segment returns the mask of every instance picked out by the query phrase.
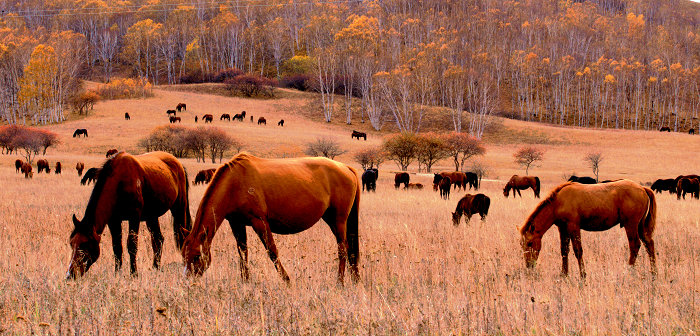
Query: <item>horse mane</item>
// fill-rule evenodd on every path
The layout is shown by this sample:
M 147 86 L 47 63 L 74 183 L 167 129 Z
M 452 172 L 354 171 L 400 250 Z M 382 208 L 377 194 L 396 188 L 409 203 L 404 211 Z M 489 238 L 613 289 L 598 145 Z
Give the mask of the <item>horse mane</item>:
M 533 222 L 534 218 L 547 206 L 551 204 L 556 198 L 558 192 L 562 190 L 563 188 L 573 184 L 574 182 L 568 181 L 558 186 L 553 190 L 551 191 L 549 195 L 540 202 L 529 216 L 523 226 L 520 230 L 521 234 L 525 232 Z
M 81 222 L 86 223 L 85 218 L 89 214 L 93 214 L 89 216 L 94 216 L 95 209 L 98 200 L 103 191 L 106 184 L 112 174 L 114 170 L 114 166 L 113 161 L 121 152 L 120 152 L 106 160 L 102 166 L 99 172 L 86 208 L 85 215 Z M 83 229 L 88 229 L 84 227 Z

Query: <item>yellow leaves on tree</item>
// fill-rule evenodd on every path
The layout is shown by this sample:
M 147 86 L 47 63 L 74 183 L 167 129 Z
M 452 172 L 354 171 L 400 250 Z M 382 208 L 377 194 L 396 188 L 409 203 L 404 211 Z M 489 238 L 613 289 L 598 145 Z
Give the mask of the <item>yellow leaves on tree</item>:
M 34 111 L 42 111 L 51 107 L 55 104 L 56 98 L 55 82 L 58 69 L 55 50 L 50 46 L 40 44 L 33 50 L 28 64 L 24 69 L 23 77 L 20 80 L 20 89 L 18 97 L 21 106 Z
M 642 14 L 635 16 L 635 14 L 630 12 L 627 16 L 628 34 L 631 38 L 635 38 L 640 39 L 643 35 L 645 26 L 645 22 L 644 17 Z

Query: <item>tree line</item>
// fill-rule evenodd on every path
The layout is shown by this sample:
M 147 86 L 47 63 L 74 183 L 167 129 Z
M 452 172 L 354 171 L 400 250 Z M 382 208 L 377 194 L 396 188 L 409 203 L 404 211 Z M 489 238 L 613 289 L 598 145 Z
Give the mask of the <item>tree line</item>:
M 480 138 L 491 115 L 495 113 L 516 118 L 564 125 L 640 129 L 654 129 L 664 125 L 679 130 L 696 126 L 700 101 L 700 28 L 697 24 L 698 7 L 681 0 L 607 0 L 543 2 L 484 0 L 291 1 L 275 0 L 262 3 L 249 1 L 215 4 L 195 0 L 173 3 L 163 0 L 126 2 L 70 1 L 51 3 L 37 0 L 5 1 L 0 33 L 0 116 L 8 122 L 48 123 L 62 120 L 64 103 L 74 94 L 76 77 L 110 80 L 116 74 L 126 74 L 154 84 L 209 81 L 225 69 L 238 69 L 248 74 L 277 79 L 292 86 L 312 88 L 320 93 L 321 117 L 328 122 L 338 118 L 350 124 L 358 119 L 379 130 L 391 122 L 400 132 L 418 133 L 431 105 L 444 108 L 455 132 L 465 132 Z

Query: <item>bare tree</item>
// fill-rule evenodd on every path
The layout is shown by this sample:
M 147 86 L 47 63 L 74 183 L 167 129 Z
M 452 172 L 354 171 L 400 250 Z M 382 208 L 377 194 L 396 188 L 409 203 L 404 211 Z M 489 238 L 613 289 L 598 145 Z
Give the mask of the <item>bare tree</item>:
M 514 154 L 515 162 L 526 169 L 526 176 L 529 172 L 529 169 L 535 162 L 542 161 L 544 156 L 544 150 L 537 148 L 533 146 L 525 146 L 518 149 L 518 151 Z
M 383 145 L 384 149 L 387 154 L 387 158 L 392 160 L 397 163 L 401 170 L 406 170 L 410 164 L 416 157 L 418 153 L 418 139 L 415 134 L 407 133 L 401 133 L 390 137 L 385 140 Z
M 584 159 L 589 165 L 589 166 L 593 171 L 593 172 L 596 177 L 596 182 L 600 181 L 599 180 L 599 172 L 600 164 L 603 160 L 604 157 L 603 157 L 602 153 L 598 152 L 593 152 L 595 153 L 588 153 Z
M 444 136 L 444 140 L 447 147 L 447 152 L 449 157 L 452 157 L 456 172 L 459 171 L 461 166 L 462 168 L 466 160 L 474 156 L 485 154 L 486 150 L 482 143 L 482 141 L 470 135 L 462 133 L 451 133 Z
M 220 163 L 222 160 L 224 152 L 232 147 L 239 151 L 242 147 L 242 144 L 237 140 L 227 134 L 222 129 L 214 127 L 210 127 L 206 135 L 205 140 L 209 147 L 212 163 L 216 163 L 215 160 L 218 155 L 219 161 Z
M 43 148 L 43 144 L 41 136 L 40 137 L 39 132 L 25 128 L 17 133 L 12 142 L 12 146 L 17 149 L 22 151 L 24 157 L 26 162 L 30 164 L 32 163 L 33 159 L 39 152 Z
M 337 141 L 333 139 L 329 138 L 319 138 L 314 141 L 306 144 L 305 154 L 312 156 L 321 156 L 333 159 L 337 156 L 342 154 L 347 151 L 342 149 Z
M 385 158 L 385 154 L 380 147 L 375 147 L 373 148 L 369 148 L 363 149 L 355 153 L 353 158 L 356 162 L 360 164 L 363 169 L 375 168 L 379 168 L 379 165 L 384 162 Z

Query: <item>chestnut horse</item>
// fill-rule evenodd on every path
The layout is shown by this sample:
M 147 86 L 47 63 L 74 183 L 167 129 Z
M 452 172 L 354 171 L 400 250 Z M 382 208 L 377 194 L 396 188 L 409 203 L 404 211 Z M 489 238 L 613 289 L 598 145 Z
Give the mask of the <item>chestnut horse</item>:
M 444 176 L 440 181 L 438 185 L 441 198 L 448 200 L 449 198 L 451 185 L 452 183 L 451 178 L 447 176 Z
M 568 275 L 568 264 L 569 242 L 571 242 L 579 267 L 580 274 L 582 278 L 586 275 L 582 257 L 581 230 L 592 231 L 604 231 L 612 228 L 618 224 L 625 229 L 629 243 L 630 253 L 629 264 L 634 266 L 640 247 L 640 238 L 649 255 L 652 273 L 656 273 L 655 254 L 653 236 L 656 219 L 656 200 L 652 190 L 629 180 L 621 180 L 603 184 L 587 185 L 569 182 L 563 184 L 554 189 L 534 210 L 520 229 L 522 247 L 527 268 L 534 268 L 541 248 L 541 237 L 554 225 L 558 226 L 561 243 L 562 265 L 562 274 Z
M 536 176 L 523 176 L 513 175 L 509 181 L 503 189 L 503 193 L 505 197 L 509 197 L 509 191 L 513 188 L 513 196 L 515 199 L 515 193 L 522 197 L 520 190 L 524 190 L 530 188 L 534 189 L 533 190 L 535 198 L 540 198 L 540 179 Z
M 210 168 L 212 169 L 201 170 L 197 173 L 194 182 L 195 185 L 200 184 L 208 184 L 211 180 L 213 176 L 216 169 L 214 168 Z
M 693 197 L 697 199 L 700 197 L 700 182 L 698 178 L 683 177 L 678 180 L 676 189 L 677 199 L 680 200 L 681 196 L 685 199 L 686 193 L 690 193 L 692 198 Z
M 463 214 L 466 215 L 466 223 L 468 224 L 472 215 L 478 213 L 481 217 L 482 222 L 487 217 L 490 204 L 490 198 L 482 193 L 474 195 L 468 194 L 461 198 L 457 205 L 455 212 L 452 213 L 453 225 L 458 226 Z
M 336 238 L 339 258 L 338 281 L 343 281 L 347 259 L 353 280 L 358 281 L 358 215 L 361 190 L 357 172 L 347 165 L 325 158 L 263 159 L 242 152 L 222 166 L 218 168 L 200 203 L 191 232 L 185 240 L 182 253 L 187 274 L 200 275 L 209 267 L 211 260 L 211 245 L 215 234 L 225 218 L 228 222 L 238 245 L 241 275 L 244 280 L 249 278 L 246 226 L 251 226 L 261 240 L 281 277 L 288 282 L 289 278 L 280 261 L 272 233 L 285 234 L 299 233 L 310 228 L 322 218 L 330 227 Z
M 21 159 L 16 159 L 15 164 L 16 172 L 19 173 L 24 163 Z
M 107 160 L 101 169 L 81 222 L 73 215 L 74 230 L 69 238 L 73 253 L 67 275 L 69 279 L 82 276 L 99 257 L 101 236 L 106 226 L 110 229 L 115 259 L 115 271 L 119 270 L 122 264 L 122 220 L 129 220 L 127 247 L 130 258 L 131 274 L 137 273 L 136 258 L 140 222 L 145 221 L 151 237 L 154 254 L 153 267 L 159 268 L 163 242 L 163 237 L 157 219 L 170 209 L 173 220 L 173 227 L 176 244 L 179 250 L 184 242 L 185 230 L 190 229 L 191 219 L 189 211 L 187 175 L 183 167 L 175 157 L 170 154 L 162 152 L 153 152 L 135 156 L 122 152 Z
M 456 190 L 458 188 L 462 189 L 462 188 L 466 189 L 468 183 L 466 174 L 458 171 L 453 172 L 442 172 L 438 174 L 434 174 L 433 185 L 434 183 L 434 190 L 437 190 L 437 186 L 439 185 L 441 180 L 445 177 L 449 177 L 451 182 Z
M 76 165 L 76 169 L 79 176 L 79 177 L 82 176 L 82 173 L 84 169 L 84 163 L 82 162 L 77 162 Z

